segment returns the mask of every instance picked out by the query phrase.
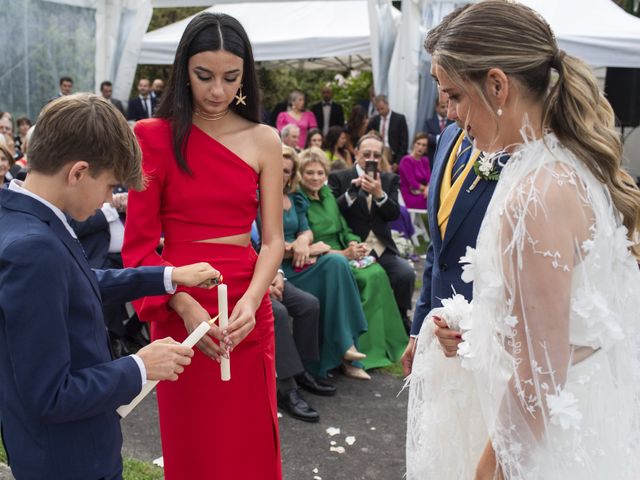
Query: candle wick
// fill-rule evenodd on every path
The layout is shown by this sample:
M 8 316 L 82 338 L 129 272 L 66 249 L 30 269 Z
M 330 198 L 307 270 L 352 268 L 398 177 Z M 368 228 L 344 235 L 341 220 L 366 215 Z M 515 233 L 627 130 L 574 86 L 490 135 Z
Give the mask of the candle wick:
M 208 321 L 209 324 L 212 325 L 218 320 L 219 316 L 218 314 L 217 316 L 216 316 Z

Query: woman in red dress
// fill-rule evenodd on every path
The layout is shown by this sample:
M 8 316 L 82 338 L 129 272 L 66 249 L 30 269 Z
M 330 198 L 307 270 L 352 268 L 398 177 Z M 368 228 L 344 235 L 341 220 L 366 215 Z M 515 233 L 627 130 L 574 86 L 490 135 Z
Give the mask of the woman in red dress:
M 196 259 L 209 262 L 223 275 L 229 294 L 229 327 L 223 332 L 215 325 L 198 346 L 192 365 L 181 375 L 179 382 L 161 382 L 157 392 L 166 480 L 233 479 L 281 480 L 281 468 L 276 403 L 273 317 L 267 290 L 275 275 L 284 249 L 281 204 L 282 179 L 280 142 L 274 129 L 259 124 L 259 93 L 251 46 L 241 24 L 227 15 L 206 13 L 193 18 L 180 41 L 169 82 L 155 119 L 141 120 L 134 128 L 143 152 L 143 166 L 149 182 L 144 192 L 130 192 L 122 256 L 127 266 L 192 263 Z M 173 296 L 147 297 L 136 305 L 141 320 L 150 322 L 152 338 L 172 337 L 181 342 L 201 321 L 217 315 L 217 289 L 202 292 L 183 287 Z M 258 256 L 250 245 L 251 226 L 259 204 L 263 221 L 262 248 Z M 231 357 L 231 381 L 221 382 L 218 361 L 222 355 Z M 165 240 L 161 256 L 155 251 L 162 233 Z

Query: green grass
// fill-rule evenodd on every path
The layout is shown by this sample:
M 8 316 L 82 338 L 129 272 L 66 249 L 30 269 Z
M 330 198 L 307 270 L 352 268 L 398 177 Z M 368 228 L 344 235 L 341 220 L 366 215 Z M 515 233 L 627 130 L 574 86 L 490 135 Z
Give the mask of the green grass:
M 404 379 L 403 368 L 401 362 L 397 362 L 393 364 L 385 367 L 382 367 L 381 370 L 387 373 L 399 378 Z
M 124 461 L 124 467 L 123 476 L 124 480 L 160 480 L 164 478 L 163 469 L 157 466 L 147 463 L 142 462 L 138 460 L 125 458 Z
M 164 478 L 163 469 L 152 464 L 133 459 L 125 458 L 123 461 L 124 464 L 123 475 L 124 480 L 161 480 Z M 7 456 L 2 442 L 0 440 L 0 463 L 7 464 Z

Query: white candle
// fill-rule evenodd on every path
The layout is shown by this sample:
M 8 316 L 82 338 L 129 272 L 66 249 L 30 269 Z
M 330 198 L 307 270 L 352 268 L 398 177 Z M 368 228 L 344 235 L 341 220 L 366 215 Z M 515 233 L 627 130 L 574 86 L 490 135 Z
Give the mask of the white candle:
M 228 327 L 228 309 L 227 288 L 227 284 L 218 284 L 218 304 L 219 326 L 222 331 Z M 230 359 L 222 356 L 220 365 L 221 367 L 221 381 L 229 381 L 231 377 L 230 366 Z
M 116 411 L 120 416 L 121 418 L 125 418 L 154 388 L 158 384 L 158 380 L 150 380 L 144 384 L 141 391 L 129 404 L 120 406 Z M 206 335 L 210 328 L 210 324 L 204 320 L 182 343 L 182 345 L 192 348 L 197 344 L 204 335 Z

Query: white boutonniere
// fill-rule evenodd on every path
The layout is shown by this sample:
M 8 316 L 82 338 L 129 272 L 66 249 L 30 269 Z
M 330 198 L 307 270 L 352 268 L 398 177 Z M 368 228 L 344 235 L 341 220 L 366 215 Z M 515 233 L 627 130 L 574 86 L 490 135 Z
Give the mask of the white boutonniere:
M 487 155 L 481 154 L 474 163 L 473 169 L 477 177 L 467 191 L 469 193 L 474 189 L 481 180 L 488 181 L 498 181 L 501 170 L 501 166 L 497 160 L 501 157 L 498 155 Z

